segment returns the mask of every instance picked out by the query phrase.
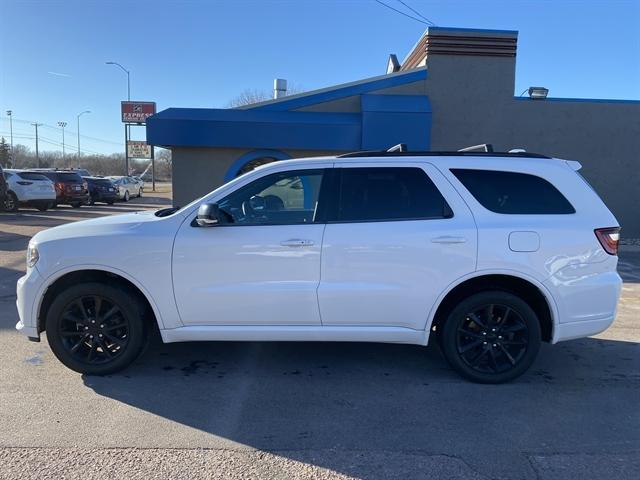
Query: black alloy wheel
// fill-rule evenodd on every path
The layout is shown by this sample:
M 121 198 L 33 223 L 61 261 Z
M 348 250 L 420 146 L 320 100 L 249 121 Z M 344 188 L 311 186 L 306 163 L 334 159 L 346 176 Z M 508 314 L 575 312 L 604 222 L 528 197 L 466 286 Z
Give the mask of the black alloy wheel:
M 502 383 L 513 379 L 525 372 L 534 361 L 540 346 L 541 339 L 540 324 L 536 315 L 529 305 L 517 296 L 506 292 L 495 291 L 476 294 L 463 301 L 452 311 L 443 328 L 441 343 L 445 356 L 454 369 L 470 380 L 481 383 Z
M 130 364 L 141 352 L 146 337 L 142 313 L 138 300 L 121 288 L 99 283 L 85 283 L 72 286 L 57 295 L 46 314 L 46 326 L 47 338 L 54 353 L 63 364 L 76 371 L 84 374 L 104 375 L 118 371 Z

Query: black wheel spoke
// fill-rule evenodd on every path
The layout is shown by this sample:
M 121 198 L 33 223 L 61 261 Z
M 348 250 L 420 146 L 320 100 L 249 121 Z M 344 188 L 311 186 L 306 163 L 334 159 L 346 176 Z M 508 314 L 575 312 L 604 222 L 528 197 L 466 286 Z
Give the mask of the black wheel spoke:
M 124 352 L 129 342 L 130 326 L 129 321 L 119 306 L 108 298 L 98 295 L 87 295 L 71 301 L 61 314 L 57 331 L 64 348 L 80 363 L 95 365 L 108 363 L 117 358 Z
M 467 352 L 472 349 L 482 345 L 483 341 L 482 339 L 479 339 L 465 345 L 461 348 L 459 349 L 459 353 L 463 353 Z
M 456 341 L 456 348 L 461 360 L 470 368 L 482 374 L 502 374 L 516 367 L 525 354 L 529 345 L 529 331 L 527 325 L 518 311 L 509 306 L 491 303 L 479 306 L 464 316 L 457 328 Z

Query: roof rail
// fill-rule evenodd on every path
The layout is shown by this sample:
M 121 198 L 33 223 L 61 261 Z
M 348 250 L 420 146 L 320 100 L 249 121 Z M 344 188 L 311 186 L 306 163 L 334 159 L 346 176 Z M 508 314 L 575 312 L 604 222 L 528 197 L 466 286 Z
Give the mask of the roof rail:
M 548 159 L 553 158 L 548 156 L 540 154 L 528 152 L 498 152 L 476 151 L 417 151 L 413 152 L 409 151 L 385 151 L 361 151 L 348 153 L 336 156 L 336 158 L 380 157 L 394 157 L 413 156 L 418 157 L 459 156 L 482 157 L 501 157 L 524 158 L 541 158 Z
M 460 152 L 492 152 L 494 151 L 493 146 L 492 144 L 478 144 L 480 145 L 476 145 L 463 148 L 457 151 Z

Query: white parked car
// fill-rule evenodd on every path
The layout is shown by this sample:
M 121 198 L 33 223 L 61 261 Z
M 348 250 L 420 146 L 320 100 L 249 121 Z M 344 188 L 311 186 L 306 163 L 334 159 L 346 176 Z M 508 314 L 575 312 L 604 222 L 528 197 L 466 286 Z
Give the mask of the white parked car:
M 577 171 L 580 163 L 527 154 L 412 154 L 387 152 L 274 162 L 249 172 L 184 207 L 75 222 L 37 233 L 28 245 L 27 274 L 17 282 L 18 330 L 36 341 L 44 330 L 53 353 L 69 368 L 87 374 L 106 374 L 122 369 L 136 359 L 150 330 L 158 328 L 164 342 L 197 341 L 365 341 L 424 345 L 437 340 L 451 366 L 469 380 L 487 383 L 507 382 L 525 372 L 536 358 L 541 342 L 552 343 L 597 334 L 613 323 L 622 282 L 616 271 L 619 223 Z
M 53 206 L 56 200 L 56 192 L 53 182 L 42 174 L 14 169 L 4 169 L 4 176 L 6 180 L 8 188 L 7 195 L 5 202 L 5 210 L 14 212 L 18 210 L 20 206 L 36 208 L 42 212 Z
M 141 197 L 143 192 L 143 186 L 139 183 L 132 177 L 128 176 L 111 176 L 113 177 L 108 177 L 118 189 L 118 195 L 121 200 L 128 202 L 130 198 L 135 197 Z

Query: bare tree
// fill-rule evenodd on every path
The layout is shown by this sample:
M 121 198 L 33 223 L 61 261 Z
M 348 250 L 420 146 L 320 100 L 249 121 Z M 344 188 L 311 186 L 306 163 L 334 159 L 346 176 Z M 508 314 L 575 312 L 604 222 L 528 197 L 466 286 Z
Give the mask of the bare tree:
M 253 104 L 273 99 L 272 92 L 266 90 L 250 89 L 245 89 L 237 96 L 230 100 L 227 104 L 227 108 L 235 108 Z M 291 85 L 286 92 L 287 95 L 292 95 L 304 92 L 304 89 L 296 85 Z

